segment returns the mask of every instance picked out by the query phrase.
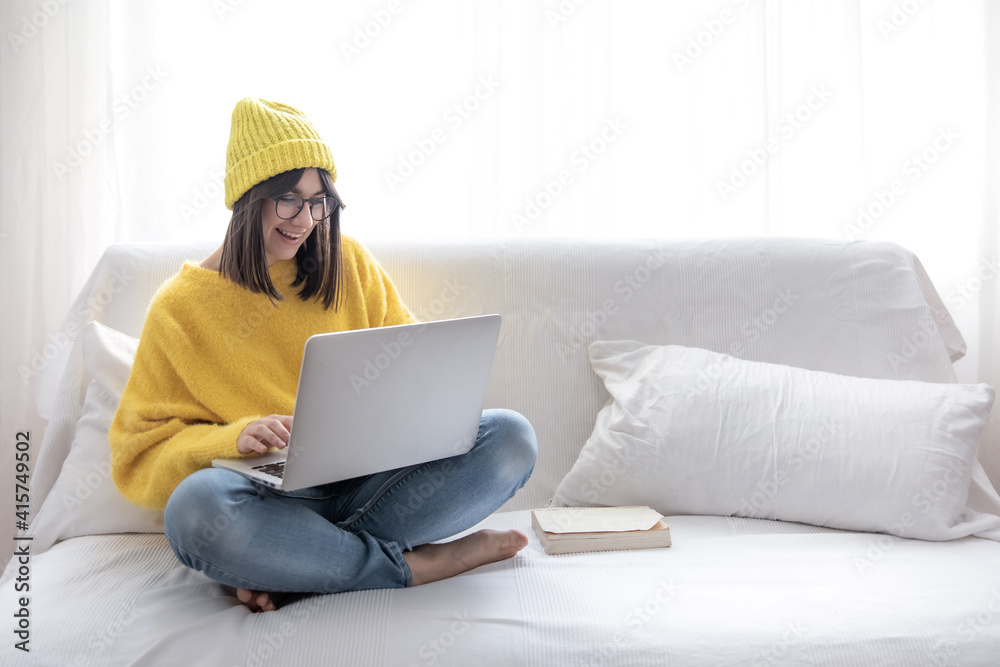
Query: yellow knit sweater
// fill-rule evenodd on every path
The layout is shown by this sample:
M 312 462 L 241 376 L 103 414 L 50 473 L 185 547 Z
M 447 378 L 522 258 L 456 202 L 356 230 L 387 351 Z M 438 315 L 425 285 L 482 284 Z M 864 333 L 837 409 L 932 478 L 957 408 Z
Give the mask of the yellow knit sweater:
M 132 371 L 109 430 L 113 480 L 123 495 L 137 505 L 162 510 L 175 487 L 188 475 L 209 465 L 213 458 L 245 458 L 258 455 L 238 453 L 237 438 L 247 424 L 271 414 L 292 415 L 304 346 L 309 336 L 318 333 L 409 323 L 418 321 L 401 300 L 391 280 L 369 251 L 358 241 L 342 233 L 343 289 L 340 311 L 325 310 L 315 297 L 304 303 L 291 286 L 296 274 L 296 259 L 281 260 L 269 267 L 271 278 L 283 298 L 274 308 L 266 294 L 252 292 L 191 261 L 185 262 L 179 272 L 165 282 L 153 297 L 143 326 Z

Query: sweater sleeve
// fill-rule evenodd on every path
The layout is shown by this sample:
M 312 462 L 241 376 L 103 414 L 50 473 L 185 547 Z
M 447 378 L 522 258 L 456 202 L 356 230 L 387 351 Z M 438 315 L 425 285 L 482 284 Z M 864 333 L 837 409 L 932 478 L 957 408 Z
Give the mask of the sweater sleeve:
M 247 458 L 258 454 L 240 454 L 236 446 L 238 436 L 246 425 L 266 415 L 250 415 L 228 424 L 214 423 L 212 414 L 193 397 L 167 351 L 173 347 L 175 354 L 180 354 L 178 338 L 152 307 L 142 331 L 130 376 L 109 429 L 113 481 L 128 500 L 142 507 L 163 510 L 175 487 L 191 473 L 208 466 L 213 458 Z

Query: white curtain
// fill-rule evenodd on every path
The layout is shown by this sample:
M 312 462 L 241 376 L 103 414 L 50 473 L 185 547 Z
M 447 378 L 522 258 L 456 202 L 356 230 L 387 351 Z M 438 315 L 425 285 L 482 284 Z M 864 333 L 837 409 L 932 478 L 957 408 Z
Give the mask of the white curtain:
M 0 490 L 12 482 L 14 432 L 29 429 L 37 447 L 46 421 L 36 410 L 37 372 L 51 353 L 76 335 L 61 329 L 70 304 L 104 249 L 115 241 L 221 240 L 228 222 L 221 188 L 232 107 L 246 95 L 297 105 L 312 119 L 333 150 L 345 203 L 344 230 L 363 240 L 384 237 L 481 238 L 504 236 L 639 237 L 796 236 L 893 240 L 917 253 L 969 343 L 969 355 L 955 366 L 961 380 L 1000 383 L 998 259 L 1000 255 L 1000 11 L 995 0 L 883 0 L 841 1 L 467 0 L 324 2 L 317 0 L 4 0 L 0 7 L 0 177 L 0 273 L 2 280 Z M 12 493 L 0 493 L 0 515 L 12 515 Z M 987 453 L 1000 471 L 1000 450 Z

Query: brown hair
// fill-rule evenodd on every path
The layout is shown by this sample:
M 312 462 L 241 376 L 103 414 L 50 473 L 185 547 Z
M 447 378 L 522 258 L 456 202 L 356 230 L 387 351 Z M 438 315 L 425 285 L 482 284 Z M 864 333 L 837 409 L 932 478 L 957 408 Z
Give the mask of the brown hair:
M 305 169 L 300 168 L 287 171 L 256 184 L 234 203 L 232 216 L 224 239 L 220 263 L 220 274 L 251 291 L 266 293 L 275 307 L 274 299 L 284 300 L 271 281 L 266 259 L 262 227 L 263 206 L 271 199 L 288 193 L 299 181 Z M 296 253 L 297 274 L 292 287 L 305 283 L 298 295 L 301 300 L 306 301 L 317 295 L 321 296 L 325 310 L 332 305 L 338 310 L 342 299 L 343 275 L 339 213 L 344 207 L 327 170 L 316 168 L 326 195 L 335 197 L 337 203 L 330 217 L 317 223 L 315 228 Z

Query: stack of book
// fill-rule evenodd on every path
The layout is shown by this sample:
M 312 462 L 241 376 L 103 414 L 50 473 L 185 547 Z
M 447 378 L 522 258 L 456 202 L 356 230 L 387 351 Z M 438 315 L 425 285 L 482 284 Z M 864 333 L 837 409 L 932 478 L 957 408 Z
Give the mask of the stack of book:
M 547 554 L 557 554 L 611 550 L 667 547 L 671 545 L 670 531 L 659 513 L 647 506 L 614 507 L 552 508 L 532 510 L 532 526 Z

